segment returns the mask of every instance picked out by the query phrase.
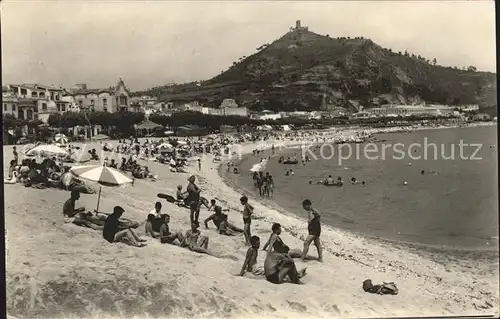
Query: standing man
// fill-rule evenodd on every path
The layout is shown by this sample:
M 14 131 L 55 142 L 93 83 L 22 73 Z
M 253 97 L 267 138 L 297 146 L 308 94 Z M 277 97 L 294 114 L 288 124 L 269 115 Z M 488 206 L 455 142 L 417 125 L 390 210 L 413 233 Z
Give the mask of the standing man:
M 198 166 L 200 172 L 201 170 L 201 160 L 202 159 L 198 158 Z
M 322 248 L 320 240 L 321 229 L 320 218 L 320 214 L 312 207 L 312 203 L 309 199 L 305 199 L 302 203 L 303 209 L 308 212 L 308 235 L 304 242 L 304 247 L 302 255 L 301 260 L 304 261 L 307 255 L 310 244 L 313 242 L 317 249 L 318 255 L 318 261 L 322 262 L 323 260 L 322 252 Z

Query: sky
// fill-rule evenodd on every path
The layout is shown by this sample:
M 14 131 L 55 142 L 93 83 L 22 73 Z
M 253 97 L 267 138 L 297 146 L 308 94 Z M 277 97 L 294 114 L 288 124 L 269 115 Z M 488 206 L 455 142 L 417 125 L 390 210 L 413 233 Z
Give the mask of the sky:
M 277 40 L 299 19 L 315 33 L 333 36 L 363 36 L 386 48 L 420 54 L 430 60 L 435 57 L 439 64 L 463 67 L 473 65 L 480 70 L 496 72 L 495 31 L 495 2 L 486 0 L 464 1 L 372 1 L 360 2 L 320 1 L 268 1 L 156 1 L 152 2 L 120 1 L 23 1 L 5 0 L 1 4 L 2 83 L 34 83 L 70 87 L 78 83 L 87 83 L 89 88 L 100 88 L 115 85 L 121 76 L 130 90 L 139 90 L 174 82 L 179 83 L 208 79 L 225 70 L 240 57 L 256 53 L 257 46 Z

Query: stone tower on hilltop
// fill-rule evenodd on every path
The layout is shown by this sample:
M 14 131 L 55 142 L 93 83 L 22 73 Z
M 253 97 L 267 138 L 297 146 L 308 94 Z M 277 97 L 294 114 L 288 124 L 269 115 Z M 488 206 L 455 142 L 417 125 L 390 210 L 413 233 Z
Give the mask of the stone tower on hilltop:
M 301 20 L 296 20 L 296 22 L 295 27 L 290 27 L 290 32 L 303 31 L 308 31 L 308 27 L 306 26 L 301 26 Z

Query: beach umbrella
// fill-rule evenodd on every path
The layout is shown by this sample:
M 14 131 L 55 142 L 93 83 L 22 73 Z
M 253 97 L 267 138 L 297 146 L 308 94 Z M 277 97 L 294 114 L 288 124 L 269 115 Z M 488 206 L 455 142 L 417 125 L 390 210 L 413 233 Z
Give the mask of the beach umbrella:
M 65 134 L 56 134 L 54 138 L 54 142 L 58 144 L 63 144 L 61 145 L 67 144 L 69 140 L 68 139 Z
M 33 148 L 26 153 L 27 156 L 38 156 L 36 155 L 45 156 L 55 156 L 53 155 L 60 156 L 67 156 L 68 152 L 62 148 L 58 146 L 51 144 L 47 144 L 49 145 L 39 145 Z
M 163 143 L 157 147 L 160 149 L 171 149 L 174 147 L 169 143 Z
M 74 166 L 69 170 L 72 174 L 78 177 L 88 181 L 95 182 L 101 185 L 99 190 L 97 206 L 97 212 L 99 207 L 102 186 L 115 187 L 127 185 L 133 183 L 133 180 L 128 177 L 117 170 L 106 166 L 94 165 L 84 165 L 80 166 Z

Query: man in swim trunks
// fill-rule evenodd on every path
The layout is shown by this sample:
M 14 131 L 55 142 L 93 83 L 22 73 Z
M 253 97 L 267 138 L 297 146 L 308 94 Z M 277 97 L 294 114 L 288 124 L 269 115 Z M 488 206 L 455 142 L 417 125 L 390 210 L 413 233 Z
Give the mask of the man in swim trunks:
M 248 249 L 245 260 L 241 269 L 239 276 L 244 276 L 245 272 L 250 272 L 256 275 L 264 275 L 264 268 L 260 266 L 257 266 L 258 250 L 260 246 L 260 238 L 257 236 L 252 236 L 250 240 L 252 246 Z
M 320 219 L 320 215 L 313 207 L 312 209 L 312 205 L 311 200 L 307 199 L 302 202 L 303 209 L 308 212 L 308 235 L 304 243 L 304 247 L 301 260 L 304 261 L 307 255 L 310 244 L 313 242 L 317 249 L 318 253 L 318 261 L 322 262 L 323 260 L 322 252 L 322 248 L 320 240 L 321 228 Z
M 70 199 L 69 199 L 64 203 L 63 208 L 63 214 L 67 220 L 66 222 L 73 222 L 75 219 L 76 215 L 85 212 L 85 208 L 81 207 L 77 209 L 75 209 L 75 203 L 80 197 L 80 192 L 77 190 L 72 190 Z
M 221 225 L 224 221 L 225 227 L 229 229 L 236 232 L 241 233 L 244 231 L 240 228 L 235 226 L 227 220 L 227 215 L 223 214 L 222 211 L 222 207 L 216 205 L 214 209 L 215 211 L 216 212 L 206 219 L 205 220 L 205 228 L 209 229 L 208 228 L 208 223 L 212 220 L 215 226 L 219 230 L 221 229 Z M 226 219 L 224 220 L 224 216 L 226 216 Z
M 159 234 L 160 242 L 163 243 L 173 244 L 173 242 L 177 239 L 179 243 L 180 246 L 184 240 L 184 239 L 183 235 L 179 232 L 173 233 L 171 233 L 169 229 L 170 215 L 166 214 L 164 219 L 164 223 L 161 225 Z
M 123 242 L 132 246 L 138 247 L 142 247 L 146 245 L 145 240 L 141 239 L 133 232 L 131 228 L 129 228 L 119 231 L 119 220 L 125 210 L 119 206 L 114 206 L 113 213 L 108 216 L 105 222 L 103 230 L 103 238 L 110 243 Z
M 198 222 L 200 210 L 201 203 L 200 199 L 200 195 L 201 189 L 195 184 L 196 178 L 193 174 L 188 179 L 189 183 L 187 187 L 187 195 L 186 202 L 190 209 L 190 220 L 192 224 L 194 221 Z
M 286 254 L 279 253 L 274 251 L 268 251 L 266 257 L 264 265 L 264 270 L 267 281 L 275 284 L 279 284 L 283 283 L 285 277 L 289 277 L 290 281 L 295 284 L 303 284 L 300 280 L 301 277 L 305 276 L 306 272 L 305 268 L 299 271 L 297 271 L 296 265 L 291 257 Z
M 240 198 L 240 201 L 244 208 L 243 209 L 243 219 L 244 227 L 243 232 L 245 237 L 246 245 L 251 246 L 250 240 L 251 236 L 251 232 L 250 228 L 251 222 L 251 217 L 253 213 L 253 209 L 255 209 L 248 203 L 248 199 L 245 195 Z

